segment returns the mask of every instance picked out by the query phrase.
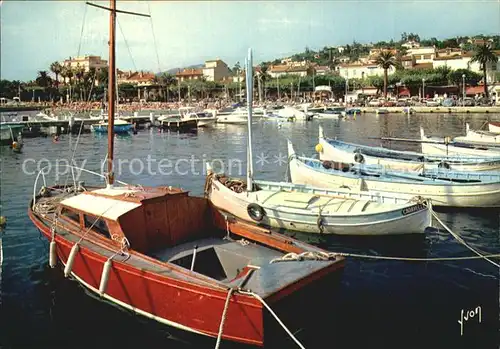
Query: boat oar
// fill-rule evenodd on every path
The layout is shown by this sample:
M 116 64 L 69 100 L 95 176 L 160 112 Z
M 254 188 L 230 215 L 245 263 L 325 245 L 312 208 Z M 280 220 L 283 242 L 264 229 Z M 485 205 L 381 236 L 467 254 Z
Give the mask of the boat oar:
M 396 138 L 390 137 L 367 137 L 368 139 L 372 139 L 388 141 L 397 141 L 401 142 L 418 143 L 442 144 L 446 145 L 451 144 L 453 143 L 450 137 L 445 137 L 445 141 L 431 141 L 415 139 Z

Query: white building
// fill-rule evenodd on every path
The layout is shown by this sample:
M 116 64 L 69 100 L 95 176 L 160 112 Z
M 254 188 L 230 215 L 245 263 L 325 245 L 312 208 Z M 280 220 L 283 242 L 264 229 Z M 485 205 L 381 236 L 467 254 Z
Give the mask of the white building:
M 403 47 L 408 49 L 419 48 L 420 48 L 420 43 L 416 41 L 412 40 L 410 40 L 401 45 Z
M 208 81 L 220 81 L 227 77 L 231 76 L 231 71 L 225 62 L 219 59 L 211 60 L 205 62 L 205 66 L 203 67 L 202 71 L 204 78 Z
M 107 60 L 103 60 L 100 56 L 85 55 L 87 56 L 69 57 L 69 59 L 64 60 L 61 65 L 66 66 L 73 68 L 83 68 L 84 71 L 87 72 L 92 68 L 98 71 L 109 66 Z
M 433 64 L 434 69 L 445 66 L 453 70 L 462 69 L 468 69 L 475 72 L 482 74 L 482 68 L 480 64 L 476 62 L 471 62 L 473 54 L 472 52 L 465 52 L 461 55 L 442 55 L 434 59 Z M 488 83 L 495 82 L 496 77 L 496 73 L 498 70 L 498 64 L 493 64 L 489 63 L 491 64 L 487 64 L 486 70 L 487 80 Z M 499 59 L 500 61 L 500 51 L 495 51 Z
M 338 70 L 340 76 L 346 79 L 350 79 L 355 78 L 361 79 L 365 78 L 369 76 L 384 76 L 384 69 L 373 63 L 352 63 L 350 64 L 343 64 L 339 65 Z M 388 74 L 391 74 L 395 72 L 395 68 L 392 67 L 388 70 Z
M 435 57 L 437 56 L 435 47 L 414 47 L 416 48 L 412 48 L 408 49 L 407 54 L 413 56 L 416 64 L 431 63 L 432 63 Z

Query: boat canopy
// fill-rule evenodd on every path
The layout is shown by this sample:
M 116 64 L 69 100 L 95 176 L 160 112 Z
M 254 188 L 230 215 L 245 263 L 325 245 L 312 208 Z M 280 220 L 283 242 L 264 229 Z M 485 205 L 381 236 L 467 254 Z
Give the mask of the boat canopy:
M 61 204 L 67 207 L 71 208 L 93 215 L 116 221 L 121 216 L 141 206 L 141 204 L 139 203 L 125 201 L 118 199 L 109 198 L 100 196 L 91 196 L 84 193 L 67 199 L 62 201 Z M 120 195 L 119 193 L 114 195 Z

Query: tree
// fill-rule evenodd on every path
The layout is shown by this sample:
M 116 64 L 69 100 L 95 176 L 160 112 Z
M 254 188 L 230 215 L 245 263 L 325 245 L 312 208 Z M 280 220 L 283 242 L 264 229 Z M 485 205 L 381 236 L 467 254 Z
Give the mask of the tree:
M 463 83 L 463 79 L 464 81 L 463 75 L 465 75 L 465 80 L 466 84 L 473 85 L 477 85 L 477 84 L 481 79 L 482 78 L 481 74 L 479 74 L 470 70 L 466 69 L 457 69 L 457 70 L 450 72 L 448 76 L 451 83 L 457 86 L 461 86 Z
M 375 63 L 384 70 L 384 98 L 387 98 L 388 72 L 388 69 L 392 68 L 390 67 L 395 67 L 397 64 L 396 58 L 393 52 L 389 50 L 384 50 L 382 51 L 381 51 L 377 58 L 376 57 Z
M 481 66 L 483 72 L 484 86 L 484 93 L 487 98 L 489 97 L 489 94 L 487 86 L 487 63 L 496 63 L 498 60 L 498 58 L 491 48 L 491 47 L 484 45 L 477 47 L 471 60 L 471 62 L 478 62 Z
M 232 69 L 232 72 L 235 73 L 239 73 L 241 69 L 240 63 L 238 60 L 238 63 L 237 61 Z
M 56 88 L 60 87 L 59 86 L 59 75 L 60 75 L 62 71 L 62 67 L 60 63 L 56 61 L 57 62 L 53 62 L 50 66 L 50 70 L 55 74 L 55 80 Z
M 50 87 L 52 84 L 52 79 L 48 75 L 47 71 L 39 71 L 36 80 L 36 84 L 41 87 L 44 88 Z

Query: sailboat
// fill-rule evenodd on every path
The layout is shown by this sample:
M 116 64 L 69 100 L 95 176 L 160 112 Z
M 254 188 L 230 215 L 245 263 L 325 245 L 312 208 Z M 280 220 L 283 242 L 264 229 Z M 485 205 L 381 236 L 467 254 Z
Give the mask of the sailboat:
M 339 188 L 325 190 L 318 186 L 293 185 L 289 183 L 254 181 L 253 177 L 252 146 L 252 109 L 253 83 L 251 73 L 246 76 L 247 86 L 247 97 L 249 108 L 248 117 L 247 182 L 214 173 L 207 163 L 207 174 L 206 195 L 220 211 L 250 222 L 267 227 L 312 233 L 350 235 L 376 235 L 422 233 L 431 223 L 430 204 L 424 200 L 416 200 L 415 196 L 401 196 L 388 194 L 383 196 L 371 193 Z M 252 72 L 251 55 L 246 72 Z
M 116 9 L 116 0 L 111 0 L 109 8 L 88 3 L 110 12 L 109 94 L 107 175 L 102 175 L 81 169 L 106 179 L 106 185 L 93 186 L 73 180 L 71 185 L 42 186 L 38 192 L 38 181 L 45 176 L 43 168 L 35 179 L 33 196 L 28 209 L 28 215 L 34 224 L 50 242 L 49 265 L 54 268 L 59 262 L 64 266 L 64 276 L 72 278 L 89 291 L 121 308 L 126 309 L 162 324 L 197 335 L 217 338 L 217 346 L 224 340 L 260 346 L 272 342 L 277 321 L 295 341 L 292 331 L 297 331 L 307 324 L 325 300 L 316 293 L 320 284 L 330 293 L 337 284 L 344 266 L 344 258 L 315 247 L 267 230 L 249 225 L 215 210 L 207 199 L 189 196 L 187 191 L 169 186 L 159 187 L 147 187 L 131 185 L 115 180 L 113 169 L 114 150 L 115 74 L 115 34 L 117 13 L 136 14 Z M 297 318 L 297 311 L 305 312 Z

